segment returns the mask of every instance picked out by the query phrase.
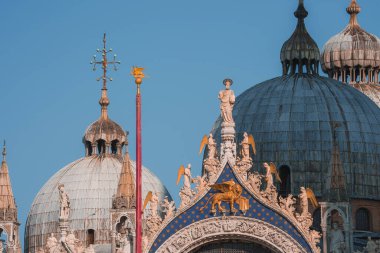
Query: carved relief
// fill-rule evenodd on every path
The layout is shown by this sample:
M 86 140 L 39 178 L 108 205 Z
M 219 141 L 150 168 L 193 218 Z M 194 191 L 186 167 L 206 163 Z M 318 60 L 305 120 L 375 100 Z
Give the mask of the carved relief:
M 156 252 L 159 253 L 183 253 L 190 252 L 195 247 L 207 243 L 210 238 L 214 239 L 220 236 L 224 238 L 229 237 L 236 239 L 242 238 L 246 239 L 250 237 L 252 241 L 265 243 L 267 246 L 269 243 L 272 248 L 286 252 L 292 252 L 299 253 L 304 252 L 303 248 L 291 237 L 283 231 L 273 226 L 258 220 L 241 217 L 229 217 L 229 219 L 212 218 L 195 223 L 179 231 L 168 239 Z

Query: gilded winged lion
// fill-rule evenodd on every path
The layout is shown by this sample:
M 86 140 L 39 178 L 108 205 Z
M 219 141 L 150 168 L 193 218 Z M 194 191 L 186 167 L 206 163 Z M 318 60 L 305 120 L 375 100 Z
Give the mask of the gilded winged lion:
M 234 182 L 233 179 L 229 181 L 218 184 L 211 185 L 211 189 L 212 188 L 221 192 L 215 193 L 209 200 L 201 210 L 203 210 L 208 204 L 211 199 L 212 201 L 211 213 L 216 213 L 216 206 L 218 206 L 218 211 L 223 212 L 227 211 L 221 206 L 221 202 L 227 202 L 230 206 L 230 212 L 233 213 L 239 211 L 235 209 L 234 205 L 236 202 L 239 206 L 239 209 L 244 212 L 249 209 L 249 200 L 241 196 L 242 192 L 242 187 Z

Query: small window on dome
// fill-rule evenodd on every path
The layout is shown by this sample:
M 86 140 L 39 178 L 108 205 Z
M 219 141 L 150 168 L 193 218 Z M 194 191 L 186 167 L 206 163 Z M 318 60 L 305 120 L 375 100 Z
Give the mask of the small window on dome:
M 114 154 L 118 154 L 118 144 L 117 146 L 118 142 L 119 141 L 115 140 L 111 142 L 111 153 Z
M 356 212 L 355 218 L 356 222 L 356 230 L 365 231 L 370 231 L 370 213 L 368 209 L 364 208 L 359 208 Z
M 91 156 L 93 151 L 92 149 L 92 145 L 91 142 L 87 141 L 86 142 L 86 146 L 85 144 L 86 148 L 86 152 L 87 156 Z
M 287 196 L 291 191 L 291 179 L 290 168 L 286 165 L 282 165 L 279 169 L 279 175 L 281 180 L 279 194 L 284 197 L 285 196 Z
M 87 245 L 88 246 L 95 243 L 95 230 L 91 229 L 88 229 L 87 231 L 87 235 L 86 239 Z
M 98 153 L 101 154 L 105 154 L 106 150 L 105 141 L 100 139 L 97 143 L 98 143 Z

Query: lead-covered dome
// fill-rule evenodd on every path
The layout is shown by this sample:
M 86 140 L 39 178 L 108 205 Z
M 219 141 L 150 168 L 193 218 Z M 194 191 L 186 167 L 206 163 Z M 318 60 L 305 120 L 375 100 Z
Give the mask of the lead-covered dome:
M 380 48 L 380 39 L 375 35 L 367 32 L 360 26 L 357 20 L 357 15 L 360 13 L 361 9 L 356 0 L 352 0 L 351 4 L 346 10 L 350 17 L 349 23 L 344 30 L 331 38 L 324 46 L 321 56 L 321 63 L 323 71 L 329 75 L 329 77 L 351 85 L 367 95 L 380 107 L 379 96 L 380 98 L 379 88 Z
M 333 164 L 342 164 L 342 175 L 347 194 L 350 198 L 373 199 L 380 200 L 380 109 L 366 96 L 349 85 L 345 85 L 333 79 L 319 76 L 316 72 L 304 71 L 305 66 L 310 69 L 309 63 L 302 60 L 303 47 L 299 47 L 295 55 L 301 55 L 294 60 L 302 64 L 288 72 L 284 72 L 284 76 L 275 78 L 256 85 L 242 93 L 236 100 L 233 111 L 237 135 L 237 144 L 241 141 L 244 131 L 251 134 L 255 137 L 257 154 L 253 158 L 259 170 L 263 162 L 276 162 L 282 182 L 279 187 L 280 192 L 283 196 L 290 192 L 297 193 L 301 186 L 311 187 L 318 197 L 325 197 L 336 187 L 331 185 L 332 179 L 335 175 L 332 171 Z M 219 136 L 222 121 L 219 117 L 213 128 L 213 136 Z M 300 0 L 298 10 L 303 9 L 303 1 Z M 308 37 L 308 33 L 303 33 L 301 40 Z
M 255 164 L 260 167 L 263 162 L 275 162 L 281 173 L 289 173 L 289 178 L 285 185 L 288 189 L 280 189 L 295 192 L 299 191 L 300 186 L 312 187 L 317 196 L 323 196 L 327 188 L 327 178 L 329 178 L 329 167 L 331 163 L 333 140 L 333 124 L 339 123 L 340 127 L 336 129 L 337 141 L 346 179 L 348 195 L 352 198 L 373 199 L 380 200 L 380 109 L 367 97 L 355 89 L 332 79 L 316 75 L 297 74 L 288 76 L 278 77 L 259 84 L 249 89 L 237 97 L 233 112 L 236 125 L 238 143 L 244 132 L 252 133 L 256 142 L 257 154 L 254 158 Z M 213 130 L 214 136 L 219 136 L 221 118 L 215 124 Z
M 119 155 L 97 155 L 85 157 L 71 163 L 60 170 L 46 182 L 37 195 L 34 200 L 27 219 L 25 234 L 25 252 L 35 252 L 40 247 L 45 246 L 48 236 L 52 233 L 59 233 L 58 221 L 60 206 L 59 195 L 57 186 L 64 183 L 65 189 L 70 198 L 71 210 L 69 225 L 71 229 L 75 230 L 78 239 L 84 242 L 86 233 L 89 229 L 94 230 L 96 245 L 106 245 L 111 243 L 111 236 L 110 229 L 111 225 L 110 216 L 110 211 L 112 207 L 113 198 L 117 191 L 123 160 Z M 157 192 L 161 202 L 167 195 L 171 200 L 171 197 L 167 190 L 160 180 L 148 168 L 143 168 L 143 192 L 141 195 L 145 197 L 148 191 Z M 135 162 L 131 160 L 132 173 L 135 174 Z

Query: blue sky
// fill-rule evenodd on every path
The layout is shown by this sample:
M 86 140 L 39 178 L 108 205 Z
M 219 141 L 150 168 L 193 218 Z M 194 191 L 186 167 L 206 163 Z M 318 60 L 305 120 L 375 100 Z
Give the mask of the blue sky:
M 178 188 L 175 184 L 176 172 L 180 164 L 192 163 L 194 174 L 200 174 L 201 158 L 197 153 L 202 136 L 210 131 L 213 123 L 219 114 L 217 94 L 222 87 L 222 80 L 228 76 L 234 80 L 233 88 L 237 94 L 258 83 L 281 74 L 279 55 L 282 44 L 293 32 L 296 22 L 293 14 L 298 1 L 267 0 L 263 1 L 242 0 L 238 1 L 223 0 L 213 1 L 144 0 L 136 1 L 100 1 L 96 0 L 70 1 L 35 0 L 31 1 L 2 1 L 0 11 L 1 36 L 0 45 L 2 57 L 0 64 L 1 73 L 0 90 L 1 115 L 0 122 L 0 139 L 7 139 L 8 160 L 14 192 L 19 209 L 19 220 L 24 226 L 30 206 L 38 191 L 49 178 L 62 167 L 84 155 L 84 148 L 81 140 L 86 127 L 100 116 L 99 100 L 101 85 L 95 79 L 101 74 L 93 72 L 89 63 L 96 49 L 102 47 L 102 35 L 106 31 L 109 44 L 122 62 L 118 72 L 110 74 L 115 79 L 109 86 L 109 116 L 130 132 L 130 152 L 134 158 L 135 86 L 129 72 L 132 65 L 145 66 L 148 77 L 142 85 L 143 103 L 143 163 L 160 177 L 174 198 L 178 200 Z M 304 1 L 310 16 L 306 20 L 308 30 L 321 49 L 326 41 L 345 27 L 349 18 L 345 11 L 350 1 L 345 0 Z M 373 0 L 359 0 L 362 10 L 358 22 L 369 32 L 380 35 L 378 16 L 380 2 Z

